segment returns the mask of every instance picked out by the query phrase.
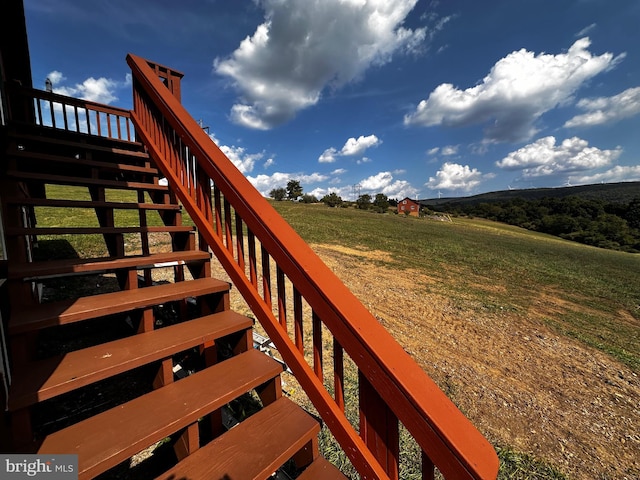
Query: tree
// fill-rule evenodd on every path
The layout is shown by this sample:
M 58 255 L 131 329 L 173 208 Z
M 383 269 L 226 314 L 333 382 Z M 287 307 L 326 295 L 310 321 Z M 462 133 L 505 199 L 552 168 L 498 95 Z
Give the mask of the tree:
M 343 201 L 341 197 L 334 192 L 331 192 L 331 193 L 324 196 L 321 200 L 321 202 L 325 203 L 327 206 L 332 207 L 336 207 L 342 205 Z
M 375 197 L 373 204 L 377 212 L 382 213 L 384 213 L 388 211 L 389 207 L 389 201 L 387 196 L 381 193 L 377 193 Z
M 318 201 L 317 197 L 313 196 L 315 195 L 307 194 L 303 194 L 301 200 L 299 200 L 303 203 L 317 203 Z
M 287 192 L 285 188 L 279 187 L 281 188 L 276 188 L 271 190 L 269 194 L 270 197 L 277 201 L 282 201 L 287 196 Z
M 297 200 L 299 197 L 303 195 L 303 189 L 298 180 L 289 180 L 286 187 L 287 198 L 293 201 Z
M 361 209 L 369 209 L 371 205 L 371 196 L 368 194 L 364 194 L 359 196 L 356 202 L 356 208 Z

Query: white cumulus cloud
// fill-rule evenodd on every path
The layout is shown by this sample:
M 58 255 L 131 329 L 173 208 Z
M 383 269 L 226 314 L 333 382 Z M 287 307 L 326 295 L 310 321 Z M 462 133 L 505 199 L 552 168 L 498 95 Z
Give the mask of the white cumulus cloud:
M 620 156 L 623 150 L 619 147 L 612 150 L 602 150 L 595 147 L 590 147 L 586 140 L 575 137 L 567 139 L 556 145 L 556 139 L 552 136 L 547 136 L 508 154 L 506 157 L 495 163 L 498 167 L 509 170 L 522 170 L 522 177 L 526 179 L 596 169 L 609 165 Z
M 81 83 L 77 83 L 74 87 L 60 84 L 67 79 L 61 72 L 54 70 L 46 76 L 51 81 L 54 93 L 100 103 L 109 104 L 117 100 L 116 91 L 127 86 L 131 85 L 131 74 L 126 75 L 124 82 L 103 77 L 97 78 L 89 77 Z
M 209 134 L 210 138 L 217 144 L 220 149 L 239 170 L 245 175 L 253 171 L 256 162 L 261 161 L 265 156 L 265 152 L 252 153 L 248 153 L 244 147 L 223 145 L 213 134 Z M 274 163 L 274 158 L 267 158 L 263 166 L 266 168 Z
M 453 127 L 484 123 L 486 140 L 492 142 L 513 142 L 531 139 L 537 133 L 536 122 L 546 112 L 569 101 L 574 94 L 586 81 L 614 66 L 625 57 L 624 53 L 616 57 L 611 53 L 595 55 L 588 50 L 591 44 L 589 37 L 578 39 L 566 52 L 557 54 L 536 53 L 523 49 L 512 52 L 497 62 L 479 84 L 465 89 L 460 89 L 449 83 L 440 84 L 432 91 L 427 99 L 421 101 L 414 112 L 404 117 L 405 125 L 435 126 L 439 125 Z
M 431 189 L 456 190 L 467 192 L 471 191 L 481 183 L 483 178 L 483 174 L 475 168 L 472 168 L 467 165 L 462 165 L 451 162 L 446 162 L 441 167 L 434 177 L 430 177 L 428 181 L 425 185 Z
M 408 181 L 395 179 L 392 173 L 388 171 L 381 172 L 366 178 L 359 182 L 360 187 L 362 192 L 374 195 L 378 193 L 382 193 L 390 198 L 398 198 L 413 197 L 419 192 Z
M 362 155 L 370 148 L 379 146 L 382 142 L 377 136 L 372 134 L 367 136 L 352 137 L 347 140 L 340 151 L 333 147 L 328 148 L 322 153 L 318 159 L 319 163 L 332 163 L 336 161 L 337 157 L 352 156 L 358 156 Z
M 574 117 L 566 122 L 563 126 L 568 128 L 573 127 L 590 126 L 614 122 L 640 114 L 640 87 L 634 88 L 630 88 L 616 95 L 610 97 L 586 98 L 579 101 L 576 106 L 587 113 L 585 113 Z
M 297 173 L 275 172 L 270 175 L 260 174 L 256 176 L 246 176 L 249 181 L 263 196 L 267 197 L 272 189 L 277 188 L 285 188 L 287 184 L 290 180 L 298 180 L 303 188 L 304 191 L 307 191 L 309 186 L 315 184 L 326 181 L 329 177 L 326 175 L 318 173 L 307 174 Z
M 606 171 L 592 175 L 578 176 L 570 176 L 569 179 L 570 183 L 574 185 L 583 184 L 608 183 L 625 182 L 640 181 L 640 165 L 632 166 L 622 166 L 618 165 Z
M 386 64 L 396 52 L 416 51 L 427 40 L 426 27 L 410 30 L 402 24 L 418 0 L 260 0 L 259 4 L 265 9 L 265 20 L 252 35 L 245 38 L 234 52 L 224 58 L 215 58 L 213 65 L 215 73 L 230 79 L 239 93 L 238 102 L 232 107 L 231 118 L 237 123 L 253 129 L 270 129 L 293 118 L 297 112 L 317 103 L 326 87 L 336 88 L 360 78 L 370 66 Z

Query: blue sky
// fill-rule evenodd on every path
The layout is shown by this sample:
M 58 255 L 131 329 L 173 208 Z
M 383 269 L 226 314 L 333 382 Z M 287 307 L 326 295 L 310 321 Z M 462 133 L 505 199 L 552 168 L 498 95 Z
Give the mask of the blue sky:
M 498 190 L 640 180 L 640 3 L 636 0 L 512 0 L 481 2 L 474 0 L 253 0 L 150 1 L 24 0 L 35 88 L 43 88 L 46 77 L 52 79 L 55 92 L 131 108 L 131 83 L 125 56 L 130 52 L 184 72 L 181 101 L 193 117 L 207 125 L 214 140 L 263 195 L 293 179 L 299 180 L 305 191 L 320 197 L 332 191 L 351 201 L 355 193 L 384 194 L 391 198 L 424 198 L 464 196 Z

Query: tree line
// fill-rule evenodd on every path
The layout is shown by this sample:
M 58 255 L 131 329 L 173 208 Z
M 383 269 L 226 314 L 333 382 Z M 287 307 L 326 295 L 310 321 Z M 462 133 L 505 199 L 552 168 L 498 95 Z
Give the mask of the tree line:
M 286 186 L 272 189 L 269 194 L 270 198 L 279 201 L 289 200 L 292 201 L 299 201 L 305 203 L 316 203 L 321 202 L 330 207 L 339 207 L 351 205 L 352 203 L 344 201 L 337 193 L 333 192 L 325 195 L 319 200 L 315 196 L 304 193 L 303 188 L 298 180 L 289 180 Z M 354 205 L 357 209 L 372 210 L 381 213 L 385 213 L 395 202 L 382 193 L 378 193 L 373 197 L 367 193 L 359 196 Z
M 460 205 L 452 202 L 431 208 L 453 214 L 485 218 L 556 236 L 589 245 L 635 253 L 640 252 L 640 196 L 627 203 L 619 203 L 598 199 L 589 199 L 575 196 L 560 198 L 546 198 L 529 200 L 517 198 L 508 201 L 488 202 Z

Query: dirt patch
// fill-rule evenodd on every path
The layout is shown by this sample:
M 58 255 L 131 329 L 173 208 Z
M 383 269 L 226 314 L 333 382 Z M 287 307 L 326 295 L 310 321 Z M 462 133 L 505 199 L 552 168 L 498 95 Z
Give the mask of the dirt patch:
M 379 264 L 377 253 L 326 245 L 314 245 L 314 249 L 319 255 L 472 421 L 493 443 L 512 447 L 552 463 L 575 479 L 640 479 L 640 379 L 629 368 L 600 352 L 550 330 L 535 312 L 522 313 L 499 309 L 486 312 L 459 307 L 452 300 L 430 292 L 428 286 L 435 278 L 416 271 L 396 270 Z M 539 299 L 547 314 L 566 307 L 552 292 L 543 292 Z

